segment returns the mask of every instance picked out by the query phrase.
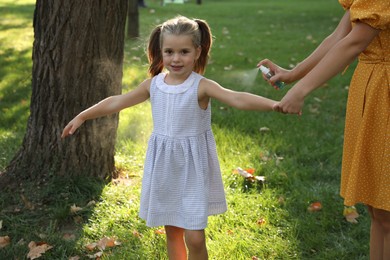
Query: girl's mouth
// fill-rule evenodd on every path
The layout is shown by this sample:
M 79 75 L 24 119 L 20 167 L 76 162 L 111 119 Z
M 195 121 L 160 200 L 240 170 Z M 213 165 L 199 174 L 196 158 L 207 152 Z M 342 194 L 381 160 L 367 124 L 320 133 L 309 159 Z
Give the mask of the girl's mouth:
M 182 66 L 173 66 L 171 65 L 172 70 L 177 71 L 182 69 Z

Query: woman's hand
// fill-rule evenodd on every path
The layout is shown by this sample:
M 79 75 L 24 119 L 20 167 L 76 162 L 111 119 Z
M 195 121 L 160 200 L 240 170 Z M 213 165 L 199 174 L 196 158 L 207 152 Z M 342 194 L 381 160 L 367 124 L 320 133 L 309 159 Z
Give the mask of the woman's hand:
M 301 115 L 302 113 L 302 109 L 304 102 L 304 97 L 305 97 L 298 88 L 291 88 L 286 94 L 279 103 L 278 103 L 273 106 L 273 110 L 279 112 L 283 113 L 296 114 Z
M 275 82 L 279 81 L 284 82 L 287 84 L 293 82 L 292 72 L 291 70 L 287 70 L 277 65 L 271 61 L 267 59 L 265 59 L 261 61 L 256 65 L 259 67 L 262 65 L 268 67 L 273 75 L 270 79 L 266 78 L 263 73 L 263 75 L 262 75 L 264 79 L 268 81 L 273 87 L 278 88 L 276 87 L 275 86 Z

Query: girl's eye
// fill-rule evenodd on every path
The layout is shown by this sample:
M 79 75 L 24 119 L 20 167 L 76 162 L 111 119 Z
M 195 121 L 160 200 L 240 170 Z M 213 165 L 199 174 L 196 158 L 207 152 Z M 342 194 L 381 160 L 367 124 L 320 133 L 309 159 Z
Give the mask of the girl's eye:
M 181 50 L 182 54 L 188 54 L 190 52 L 187 50 L 182 50 L 182 52 Z
M 165 50 L 164 53 L 168 54 L 172 54 L 172 50 Z

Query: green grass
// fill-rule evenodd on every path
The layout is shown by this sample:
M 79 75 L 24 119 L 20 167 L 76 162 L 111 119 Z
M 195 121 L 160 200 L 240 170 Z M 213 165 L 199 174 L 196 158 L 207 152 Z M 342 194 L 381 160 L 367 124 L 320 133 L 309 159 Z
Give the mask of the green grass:
M 339 194 L 340 172 L 347 88 L 354 64 L 344 76 L 338 76 L 307 98 L 302 117 L 270 113 L 246 112 L 226 107 L 217 101 L 213 101 L 213 129 L 216 139 L 228 204 L 228 211 L 222 215 L 210 217 L 206 232 L 210 259 L 251 259 L 253 255 L 261 259 L 368 259 L 369 217 L 362 207 L 358 207 L 361 216 L 357 225 L 348 224 L 342 217 L 343 204 Z M 22 182 L 17 193 L 0 193 L 0 236 L 10 235 L 12 244 L 0 250 L 0 259 L 24 259 L 28 252 L 27 244 L 31 241 L 45 241 L 54 246 L 41 259 L 66 259 L 77 255 L 85 259 L 89 253 L 85 248 L 86 244 L 100 240 L 103 236 L 115 236 L 122 245 L 105 250 L 102 259 L 166 259 L 164 235 L 156 234 L 156 228 L 147 228 L 138 215 L 139 199 L 144 155 L 151 126 L 150 103 L 146 103 L 121 112 L 118 133 L 116 163 L 121 173 L 120 181 L 107 184 L 83 177 L 77 179 L 57 178 L 43 180 L 37 185 Z M 231 89 L 249 91 L 279 100 L 287 90 L 276 91 L 259 77 L 252 83 L 243 79 L 245 73 L 251 73 L 260 59 L 269 58 L 286 67 L 296 64 L 312 51 L 322 39 L 332 31 L 343 11 L 336 1 L 318 0 L 314 5 L 312 0 L 287 1 L 253 0 L 206 0 L 199 6 L 190 1 L 183 5 L 160 6 L 157 0 L 148 0 L 148 9 L 140 9 L 141 35 L 138 41 L 126 41 L 124 66 L 123 91 L 129 91 L 146 78 L 147 65 L 144 42 L 153 26 L 178 14 L 205 19 L 209 22 L 215 37 L 211 61 L 207 69 L 206 76 Z M 21 144 L 28 116 L 31 88 L 31 56 L 33 36 L 32 24 L 34 1 L 0 0 L 0 171 L 4 169 Z M 267 180 L 264 184 L 252 183 L 232 172 L 237 167 L 256 169 L 256 174 L 266 176 Z M 308 213 L 307 208 L 312 201 L 322 201 L 322 212 Z M 78 213 L 70 213 L 70 207 L 74 204 L 83 208 Z M 64 241 L 63 234 L 74 234 L 76 239 Z M 269 132 L 259 132 L 260 127 L 269 127 Z M 264 218 L 265 224 L 259 225 L 257 221 Z M 88 206 L 89 201 L 96 201 L 94 205 Z

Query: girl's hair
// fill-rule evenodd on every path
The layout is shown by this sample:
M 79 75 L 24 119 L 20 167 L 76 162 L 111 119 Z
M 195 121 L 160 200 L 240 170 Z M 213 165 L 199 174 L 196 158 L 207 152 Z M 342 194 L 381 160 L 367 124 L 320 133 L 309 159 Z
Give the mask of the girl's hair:
M 152 77 L 158 75 L 163 69 L 163 62 L 161 49 L 164 35 L 168 34 L 177 36 L 184 35 L 188 35 L 192 37 L 192 41 L 195 47 L 196 48 L 201 47 L 201 53 L 194 67 L 194 71 L 200 74 L 203 74 L 208 61 L 210 51 L 212 44 L 212 36 L 210 28 L 206 21 L 197 19 L 192 20 L 183 16 L 179 16 L 169 20 L 157 26 L 151 33 L 148 44 L 147 49 L 148 58 L 150 66 L 149 67 L 149 73 Z

